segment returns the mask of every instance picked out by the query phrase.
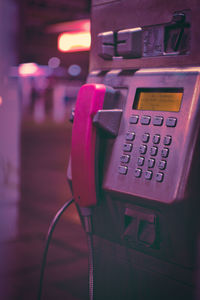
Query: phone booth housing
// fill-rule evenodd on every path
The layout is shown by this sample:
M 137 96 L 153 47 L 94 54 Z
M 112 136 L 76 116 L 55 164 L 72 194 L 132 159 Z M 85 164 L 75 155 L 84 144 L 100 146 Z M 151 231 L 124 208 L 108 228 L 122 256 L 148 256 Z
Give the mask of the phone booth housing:
M 200 6 L 196 0 L 169 1 L 155 0 L 92 0 L 92 45 L 90 57 L 90 70 L 86 85 L 81 88 L 77 101 L 72 138 L 72 163 L 68 171 L 68 177 L 71 184 L 78 207 L 92 207 L 92 229 L 94 244 L 94 264 L 95 300 L 118 300 L 175 299 L 200 300 L 199 283 L 200 279 L 199 266 L 200 261 L 199 232 L 200 187 L 199 183 L 200 161 L 200 37 Z

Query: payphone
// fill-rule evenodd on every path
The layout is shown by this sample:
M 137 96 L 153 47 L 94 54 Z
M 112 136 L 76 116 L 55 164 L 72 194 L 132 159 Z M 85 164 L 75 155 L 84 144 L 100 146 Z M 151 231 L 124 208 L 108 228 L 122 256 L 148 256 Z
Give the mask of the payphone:
M 200 299 L 198 287 L 200 282 L 199 269 L 199 206 L 200 190 L 199 186 L 200 152 L 199 146 L 200 138 L 200 59 L 199 48 L 200 44 L 199 23 L 200 7 L 196 1 L 180 1 L 142 0 L 138 1 L 118 0 L 92 0 L 92 45 L 90 61 L 90 71 L 87 82 L 80 90 L 76 105 L 72 136 L 71 163 L 68 170 L 68 176 L 81 217 L 92 213 L 92 224 L 94 267 L 94 299 L 122 299 L 126 300 L 133 299 L 143 300 L 150 299 Z

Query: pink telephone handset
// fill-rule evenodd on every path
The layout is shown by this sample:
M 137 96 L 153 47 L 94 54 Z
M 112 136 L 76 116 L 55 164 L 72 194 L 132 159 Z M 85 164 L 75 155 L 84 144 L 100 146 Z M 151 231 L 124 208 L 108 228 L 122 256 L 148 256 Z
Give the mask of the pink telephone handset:
M 75 202 L 81 207 L 88 207 L 95 206 L 97 202 L 95 175 L 95 155 L 96 133 L 96 128 L 93 124 L 93 117 L 98 111 L 103 109 L 103 105 L 106 92 L 106 86 L 102 84 L 84 84 L 80 89 L 77 99 L 73 126 L 72 137 L 71 155 L 72 179 L 72 185 Z

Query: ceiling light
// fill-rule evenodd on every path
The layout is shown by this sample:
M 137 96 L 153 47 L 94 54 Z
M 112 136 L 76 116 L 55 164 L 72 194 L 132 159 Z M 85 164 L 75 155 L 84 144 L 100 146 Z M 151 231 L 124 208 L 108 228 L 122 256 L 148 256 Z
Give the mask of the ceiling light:
M 58 49 L 63 52 L 71 52 L 88 51 L 90 48 L 91 41 L 91 37 L 90 32 L 72 32 L 68 33 L 63 33 L 59 35 L 58 40 Z

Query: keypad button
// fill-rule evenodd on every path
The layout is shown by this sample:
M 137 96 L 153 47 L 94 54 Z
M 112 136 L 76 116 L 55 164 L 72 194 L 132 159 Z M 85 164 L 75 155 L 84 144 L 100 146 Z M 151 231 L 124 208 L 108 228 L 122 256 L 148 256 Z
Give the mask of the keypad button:
M 167 118 L 166 122 L 166 126 L 169 127 L 175 127 L 177 123 L 177 118 L 172 117 L 168 117 L 170 118 Z
M 130 155 L 121 155 L 120 160 L 122 163 L 128 163 L 130 159 Z
M 145 116 L 147 115 L 141 117 L 141 124 L 144 125 L 149 125 L 151 121 L 151 117 L 149 116 Z
M 134 176 L 138 178 L 141 177 L 142 173 L 142 170 L 140 168 L 136 168 L 134 174 L 136 175 Z
M 158 148 L 154 146 L 150 148 L 150 155 L 152 156 L 156 156 L 158 151 Z
M 142 136 L 142 142 L 147 143 L 148 142 L 150 137 L 149 133 L 144 133 Z
M 161 152 L 161 156 L 164 158 L 167 158 L 169 154 L 169 149 L 167 148 L 163 148 Z
M 118 170 L 120 174 L 125 175 L 127 174 L 128 168 L 125 166 L 119 166 Z
M 139 153 L 141 154 L 145 154 L 147 151 L 147 146 L 145 145 L 141 145 L 139 149 Z
M 164 138 L 164 145 L 170 145 L 172 141 L 172 137 L 168 135 L 167 134 Z
M 164 174 L 160 172 L 156 174 L 156 181 L 158 182 L 162 182 L 164 179 Z
M 148 168 L 153 168 L 155 165 L 155 159 L 151 158 L 149 158 L 148 161 Z
M 132 144 L 125 143 L 123 146 L 123 150 L 126 152 L 131 152 L 132 150 Z
M 130 115 L 129 123 L 132 124 L 137 124 L 139 119 L 139 116 L 137 115 L 132 115 L 131 117 Z
M 164 118 L 160 116 L 155 116 L 153 120 L 153 125 L 156 126 L 162 126 Z
M 133 141 L 135 138 L 135 133 L 133 132 L 127 132 L 126 135 L 126 140 L 129 141 Z
M 159 134 L 155 134 L 153 137 L 153 143 L 155 144 L 159 144 L 160 140 L 160 135 Z
M 145 174 L 145 179 L 147 180 L 151 180 L 152 178 L 153 172 L 151 171 L 146 171 Z
M 138 157 L 138 158 L 137 162 L 138 166 L 143 166 L 144 164 L 145 158 L 143 157 Z
M 163 160 L 161 160 L 160 162 L 159 160 L 158 167 L 160 170 L 164 170 L 166 168 L 167 162 Z

